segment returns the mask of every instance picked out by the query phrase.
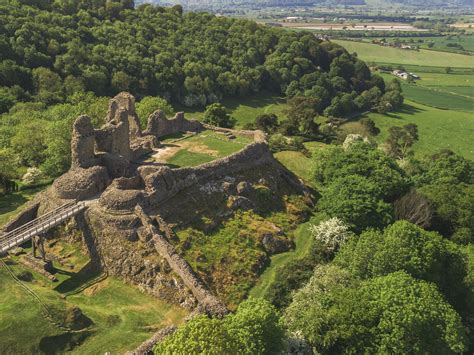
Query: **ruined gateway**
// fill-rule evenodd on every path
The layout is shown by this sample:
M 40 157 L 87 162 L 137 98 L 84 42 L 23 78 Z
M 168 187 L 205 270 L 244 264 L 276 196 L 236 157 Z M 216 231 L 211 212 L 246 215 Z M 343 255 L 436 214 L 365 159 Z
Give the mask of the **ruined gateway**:
M 172 119 L 168 119 L 160 109 L 150 115 L 146 131 L 142 131 L 135 110 L 135 98 L 127 93 L 120 93 L 110 101 L 105 125 L 99 129 L 94 129 L 88 116 L 80 116 L 74 121 L 71 145 L 72 162 L 70 170 L 56 180 L 51 187 L 37 196 L 27 209 L 5 227 L 4 231 L 11 230 L 69 201 L 87 201 L 88 209 L 53 237 L 79 241 L 89 255 L 94 266 L 137 286 L 142 290 L 163 299 L 190 309 L 220 317 L 227 312 L 225 305 L 211 293 L 185 260 L 178 253 L 173 245 L 177 238 L 173 231 L 174 226 L 183 226 L 197 218 L 206 210 L 213 210 L 215 215 L 224 218 L 231 216 L 235 210 L 252 208 L 252 188 L 254 184 L 263 185 L 275 193 L 281 190 L 289 191 L 294 194 L 309 194 L 304 185 L 290 172 L 275 160 L 267 145 L 265 133 L 258 131 L 242 131 L 228 130 L 204 125 L 198 121 L 186 120 L 183 113 L 179 113 Z M 181 132 L 197 132 L 204 129 L 208 129 L 251 137 L 253 142 L 234 154 L 196 167 L 172 168 L 160 164 L 143 162 L 139 158 L 160 148 L 159 138 Z

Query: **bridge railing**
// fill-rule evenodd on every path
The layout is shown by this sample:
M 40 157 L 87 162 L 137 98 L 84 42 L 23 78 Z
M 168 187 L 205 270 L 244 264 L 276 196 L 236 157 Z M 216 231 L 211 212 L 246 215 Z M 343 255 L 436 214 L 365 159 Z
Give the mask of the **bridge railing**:
M 48 212 L 47 213 L 32 220 L 13 230 L 0 235 L 0 241 L 4 240 L 9 239 L 13 236 L 24 231 L 41 222 L 48 219 L 52 216 L 59 214 L 63 211 L 75 205 L 75 202 L 71 202 L 64 204 L 57 208 Z
M 85 209 L 86 205 L 82 202 L 76 204 L 73 202 L 64 205 L 12 231 L 7 233 L 0 238 L 0 252 L 4 252 L 30 239 L 34 236 L 38 235 L 52 228 Z

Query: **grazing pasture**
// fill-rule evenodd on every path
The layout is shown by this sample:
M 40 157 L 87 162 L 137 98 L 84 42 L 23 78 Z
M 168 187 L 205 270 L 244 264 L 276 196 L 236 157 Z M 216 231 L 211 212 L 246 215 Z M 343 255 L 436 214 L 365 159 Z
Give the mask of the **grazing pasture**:
M 346 48 L 351 53 L 356 52 L 361 59 L 368 62 L 385 63 L 394 63 L 402 65 L 407 64 L 426 66 L 435 66 L 444 67 L 449 66 L 455 68 L 474 68 L 474 62 L 473 57 L 456 53 L 440 52 L 435 52 L 422 49 L 418 51 L 412 50 L 403 50 L 398 48 L 386 47 L 374 44 L 361 42 L 341 40 L 333 41 Z
M 373 119 L 377 127 L 381 128 L 381 133 L 375 138 L 379 143 L 383 143 L 388 136 L 388 129 L 393 126 L 402 126 L 411 123 L 417 124 L 419 131 L 419 140 L 413 147 L 416 156 L 420 157 L 426 154 L 431 154 L 442 149 L 449 149 L 469 159 L 474 159 L 474 147 L 472 138 L 474 137 L 474 115 L 471 113 L 448 110 L 442 110 L 407 100 L 401 112 L 396 112 L 383 115 L 376 113 L 370 113 L 365 116 Z

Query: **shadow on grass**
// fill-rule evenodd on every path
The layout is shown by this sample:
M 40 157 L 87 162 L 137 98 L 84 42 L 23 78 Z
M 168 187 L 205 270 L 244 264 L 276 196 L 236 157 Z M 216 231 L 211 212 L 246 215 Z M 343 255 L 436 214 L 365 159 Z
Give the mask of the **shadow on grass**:
M 58 269 L 58 273 L 67 275 L 71 276 L 70 278 L 58 285 L 55 289 L 55 291 L 65 294 L 71 293 L 77 291 L 77 290 L 86 288 L 94 284 L 102 273 L 100 270 L 94 269 L 89 261 L 82 269 L 75 273 Z
M 389 112 L 385 114 L 386 116 L 397 119 L 401 119 L 404 118 L 400 115 L 414 115 L 422 112 L 426 110 L 419 108 L 418 108 L 408 104 L 403 104 L 402 108 L 400 110 L 393 112 Z

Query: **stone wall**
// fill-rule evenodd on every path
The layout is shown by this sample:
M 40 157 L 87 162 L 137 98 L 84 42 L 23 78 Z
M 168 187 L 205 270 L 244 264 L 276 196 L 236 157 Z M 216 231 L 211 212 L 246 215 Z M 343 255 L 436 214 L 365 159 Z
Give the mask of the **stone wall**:
M 247 146 L 238 152 L 224 158 L 220 159 L 194 167 L 188 167 L 175 169 L 171 169 L 167 167 L 161 167 L 156 171 L 150 174 L 142 176 L 150 204 L 152 205 L 160 203 L 182 191 L 182 190 L 198 183 L 206 182 L 216 178 L 220 178 L 267 163 L 272 163 L 274 159 L 266 143 L 254 143 Z
M 87 115 L 82 115 L 77 118 L 73 125 L 73 128 L 71 142 L 71 157 L 72 159 L 71 168 L 87 168 L 96 164 L 95 153 L 94 155 L 95 137 L 95 133 L 90 119 Z
M 131 139 L 142 136 L 140 125 L 140 122 L 137 114 L 135 108 L 135 100 L 134 96 L 127 92 L 121 92 L 112 99 L 109 104 L 109 110 L 107 116 L 107 121 L 113 121 L 115 117 L 118 110 L 123 110 L 127 112 L 127 117 L 129 125 L 129 132 Z
M 143 210 L 140 206 L 136 206 L 135 212 L 140 219 L 143 225 L 151 236 L 155 247 L 159 254 L 166 259 L 168 263 L 175 273 L 180 277 L 183 282 L 192 292 L 198 302 L 202 312 L 214 316 L 221 317 L 228 313 L 228 311 L 224 304 L 215 297 L 204 285 L 192 268 L 182 256 L 177 253 L 173 245 L 163 236 L 159 233 L 158 229 L 153 224 L 151 219 Z
M 147 130 L 143 133 L 146 134 L 153 135 L 159 138 L 165 136 L 174 134 L 182 132 L 186 132 L 190 131 L 194 132 L 202 130 L 203 126 L 199 121 L 193 120 L 189 120 L 185 119 L 183 112 L 177 113 L 174 118 L 168 119 L 163 111 L 157 110 L 149 116 L 148 121 Z
M 7 233 L 35 219 L 37 215 L 40 204 L 39 202 L 30 202 L 27 207 L 12 220 L 5 225 L 1 230 L 1 232 Z

